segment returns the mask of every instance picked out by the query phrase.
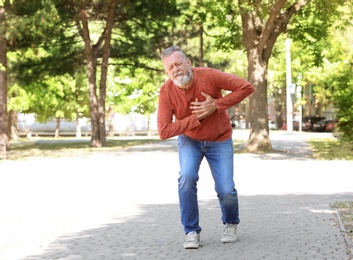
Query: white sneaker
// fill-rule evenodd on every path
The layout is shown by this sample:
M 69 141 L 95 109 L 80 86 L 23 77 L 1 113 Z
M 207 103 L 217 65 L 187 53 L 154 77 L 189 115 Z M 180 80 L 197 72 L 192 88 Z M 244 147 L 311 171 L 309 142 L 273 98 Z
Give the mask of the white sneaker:
M 224 230 L 224 232 L 221 238 L 221 242 L 226 243 L 235 242 L 237 239 L 237 224 L 226 224 Z
M 195 249 L 199 248 L 200 242 L 200 234 L 199 234 L 195 231 L 194 231 L 186 234 L 186 239 L 184 243 L 183 242 L 183 247 L 186 249 Z

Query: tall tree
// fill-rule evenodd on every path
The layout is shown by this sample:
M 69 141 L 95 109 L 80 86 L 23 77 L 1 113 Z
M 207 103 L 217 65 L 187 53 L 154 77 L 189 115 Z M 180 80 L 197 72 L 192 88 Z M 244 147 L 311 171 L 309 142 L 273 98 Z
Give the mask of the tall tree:
M 88 9 L 93 7 L 83 0 L 78 6 L 79 16 L 76 16 L 76 24 L 85 45 L 85 50 L 87 66 L 89 86 L 91 120 L 92 129 L 91 130 L 91 146 L 98 147 L 104 146 L 106 142 L 105 123 L 105 110 L 106 86 L 108 66 L 108 62 L 110 55 L 110 43 L 117 3 L 117 0 L 111 0 L 110 3 L 106 7 L 105 11 L 107 14 L 106 24 L 100 36 L 95 44 L 92 43 L 89 26 L 89 18 Z M 97 66 L 98 52 L 103 51 L 102 59 L 101 74 L 98 94 L 97 91 Z M 104 48 L 101 48 L 102 44 Z
M 36 117 L 39 122 L 44 122 L 55 117 L 64 117 L 68 119 L 72 119 L 74 110 L 72 103 L 78 99 L 74 96 L 77 91 L 71 88 L 74 77 L 78 62 L 72 58 L 73 54 L 77 49 L 72 45 L 69 52 L 66 42 L 60 45 L 58 39 L 63 39 L 67 32 L 61 23 L 53 1 L 41 0 L 34 0 L 30 2 L 22 0 L 14 0 L 8 10 L 8 19 L 9 29 L 7 33 L 8 57 L 8 82 L 9 86 L 8 95 L 9 128 L 13 131 L 12 132 L 14 138 L 16 133 L 17 113 L 19 111 L 25 113 L 36 113 Z M 61 62 L 66 58 L 66 63 Z M 77 106 L 82 105 L 81 101 Z
M 256 90 L 250 99 L 250 122 L 251 126 L 250 137 L 244 150 L 252 152 L 258 150 L 267 151 L 272 149 L 269 136 L 267 93 L 267 76 L 269 60 L 271 56 L 273 48 L 279 35 L 287 30 L 287 26 L 291 17 L 305 5 L 305 1 L 299 1 L 293 4 L 288 5 L 286 0 L 273 1 L 269 6 L 268 1 L 260 1 L 254 2 L 246 0 L 238 0 L 243 28 L 243 43 L 246 49 L 248 60 L 248 80 L 255 86 Z
M 353 81 L 352 77 L 353 69 L 353 51 L 351 47 L 353 43 L 352 32 L 353 34 L 353 26 L 352 13 L 353 1 L 350 7 L 348 2 L 342 7 L 345 13 L 340 16 L 343 17 L 348 16 L 349 23 L 345 24 L 343 19 L 337 20 L 330 31 L 330 36 L 323 48 L 324 58 L 320 67 L 315 67 L 310 70 L 308 74 L 308 78 L 314 85 L 315 95 L 322 105 L 327 105 L 327 108 L 332 111 L 334 107 L 334 115 L 337 120 L 338 118 L 337 130 L 342 140 L 353 141 L 353 104 L 352 100 L 353 92 Z
M 233 32 L 230 38 L 234 47 L 239 47 L 241 38 L 242 43 L 246 50 L 248 61 L 248 79 L 255 87 L 255 92 L 250 98 L 250 119 L 251 129 L 249 139 L 243 151 L 253 152 L 260 151 L 268 151 L 272 150 L 269 133 L 268 119 L 267 88 L 268 64 L 278 37 L 284 33 L 293 33 L 297 40 L 312 42 L 319 37 L 324 37 L 328 34 L 325 32 L 332 23 L 337 6 L 342 2 L 340 0 L 327 2 L 318 0 L 272 0 L 268 1 L 262 0 L 255 1 L 249 0 L 238 0 L 236 5 L 233 1 L 228 2 L 228 8 L 223 7 L 223 19 L 225 24 L 229 24 L 232 29 L 236 29 L 238 10 L 241 18 L 242 32 L 242 37 L 237 37 L 240 35 Z M 295 29 L 289 30 L 288 26 L 293 18 L 297 13 L 302 16 L 296 20 Z
M 6 31 L 6 13 L 5 6 L 9 4 L 9 1 L 0 1 L 0 141 L 4 141 L 8 148 L 8 137 L 7 114 L 7 52 Z
M 120 69 L 128 67 L 131 69 L 132 77 L 136 68 L 141 68 L 157 70 L 155 66 L 151 64 L 150 59 L 155 59 L 157 51 L 161 46 L 161 42 L 168 32 L 165 28 L 171 24 L 167 19 L 175 10 L 173 1 L 158 0 L 154 1 L 141 0 L 137 1 L 98 0 L 94 1 L 78 0 L 55 0 L 58 11 L 63 22 L 68 29 L 69 33 L 72 37 L 71 41 L 74 46 L 79 48 L 84 46 L 84 52 L 74 54 L 76 59 L 86 63 L 88 73 L 92 134 L 91 145 L 96 147 L 103 146 L 106 140 L 105 125 L 105 108 L 108 65 L 114 65 L 116 73 L 119 73 Z M 72 31 L 77 31 L 81 38 L 81 42 L 73 37 L 77 36 Z M 76 24 L 76 29 L 69 26 Z M 142 82 L 139 87 L 143 88 Z M 100 77 L 98 80 L 98 73 L 100 73 Z

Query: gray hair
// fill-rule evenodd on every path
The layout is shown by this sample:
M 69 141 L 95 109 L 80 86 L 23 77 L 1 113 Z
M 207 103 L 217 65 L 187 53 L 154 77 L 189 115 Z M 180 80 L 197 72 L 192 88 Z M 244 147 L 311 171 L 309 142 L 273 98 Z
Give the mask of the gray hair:
M 183 52 L 179 46 L 173 46 L 166 48 L 162 53 L 160 57 L 161 57 L 162 61 L 165 57 L 171 56 L 170 55 L 175 52 L 179 52 L 185 59 L 187 59 L 187 55 Z

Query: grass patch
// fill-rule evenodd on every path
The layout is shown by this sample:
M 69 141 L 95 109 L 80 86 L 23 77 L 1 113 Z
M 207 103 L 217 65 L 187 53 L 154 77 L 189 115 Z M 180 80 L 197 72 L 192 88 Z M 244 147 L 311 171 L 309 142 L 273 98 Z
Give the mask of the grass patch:
M 247 141 L 241 140 L 234 140 L 233 138 L 233 149 L 236 151 L 240 150 L 244 145 L 244 143 Z
M 135 139 L 131 138 L 127 139 L 107 139 L 106 147 L 94 148 L 90 146 L 90 138 L 62 138 L 58 139 L 52 138 L 40 138 L 31 140 L 25 139 L 21 139 L 10 142 L 10 149 L 7 153 L 7 160 L 22 160 L 37 157 L 50 157 L 54 158 L 78 156 L 85 156 L 94 153 L 96 153 L 112 151 L 136 145 L 142 145 L 160 141 L 158 138 L 139 138 Z
M 321 160 L 353 160 L 353 144 L 339 140 L 331 139 L 316 139 L 308 141 L 313 153 L 314 157 Z M 343 224 L 345 228 L 347 237 L 353 242 L 353 202 L 336 202 L 333 207 L 339 214 L 341 218 Z
M 353 160 L 353 143 L 341 141 L 342 140 L 332 139 L 313 139 L 309 141 L 310 148 L 312 149 L 314 157 L 321 160 Z
M 10 149 L 7 153 L 7 160 L 24 160 L 34 158 L 50 157 L 54 158 L 71 157 L 76 156 L 76 157 L 89 155 L 95 153 L 114 151 L 116 150 L 138 145 L 143 145 L 161 141 L 158 137 L 128 138 L 125 139 L 121 138 L 107 138 L 106 146 L 98 148 L 94 148 L 90 146 L 90 138 L 73 138 L 67 137 L 56 139 L 58 138 L 45 138 L 41 137 L 39 138 L 29 139 L 23 138 L 16 140 L 11 140 L 10 145 Z M 244 140 L 233 140 L 234 150 L 241 149 L 244 143 Z
M 341 218 L 346 231 L 346 234 L 353 243 L 353 202 L 336 202 L 333 206 L 334 209 L 337 210 L 340 215 Z

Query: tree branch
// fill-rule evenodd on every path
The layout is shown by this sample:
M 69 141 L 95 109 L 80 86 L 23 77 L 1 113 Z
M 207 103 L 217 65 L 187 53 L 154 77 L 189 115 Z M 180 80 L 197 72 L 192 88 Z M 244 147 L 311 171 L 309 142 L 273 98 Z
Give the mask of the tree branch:
M 252 42 L 251 39 L 256 39 L 256 31 L 254 23 L 253 14 L 250 10 L 248 2 L 248 0 L 238 0 L 238 4 L 242 21 L 242 33 L 243 43 L 248 53 L 251 48 L 250 43 L 255 44 L 257 43 Z
M 143 68 L 147 70 L 159 72 L 164 73 L 164 70 L 151 67 L 150 67 L 146 65 L 141 64 L 127 63 L 109 63 L 109 65 L 120 66 L 126 67 L 124 66 L 126 66 L 138 68 Z
M 261 44 L 265 44 L 263 45 L 264 51 L 264 58 L 266 58 L 270 56 L 274 45 L 276 41 L 276 40 L 280 34 L 287 30 L 287 27 L 289 23 L 290 18 L 302 8 L 311 1 L 309 0 L 298 0 L 298 1 L 286 9 L 286 11 L 276 17 L 275 21 L 274 26 L 271 31 L 267 31 L 270 32 L 266 41 L 262 42 L 261 40 Z M 266 26 L 265 30 L 269 29 Z
M 264 27 L 260 37 L 259 48 L 262 49 L 263 49 L 267 42 L 270 36 L 273 32 L 275 28 L 278 15 L 280 14 L 280 12 L 286 1 L 287 0 L 280 0 L 276 2 L 272 9 L 269 17 Z
M 106 25 L 104 31 L 104 41 L 103 52 L 101 70 L 100 91 L 100 96 L 102 100 L 102 103 L 104 103 L 106 98 L 105 94 L 108 66 L 108 62 L 110 55 L 110 50 L 111 38 L 112 30 L 114 23 L 114 17 L 115 11 L 117 4 L 117 0 L 111 0 L 109 7 L 107 21 L 106 20 Z
M 101 35 L 96 43 L 95 43 L 93 47 L 96 49 L 98 49 L 102 44 L 104 40 L 107 28 L 105 27 Z
M 84 38 L 84 36 L 82 26 L 81 27 L 79 16 L 76 14 L 75 7 L 74 3 L 70 3 L 72 4 L 70 5 L 73 10 L 73 12 L 75 15 L 74 14 L 74 19 L 77 29 L 79 33 L 83 40 Z

